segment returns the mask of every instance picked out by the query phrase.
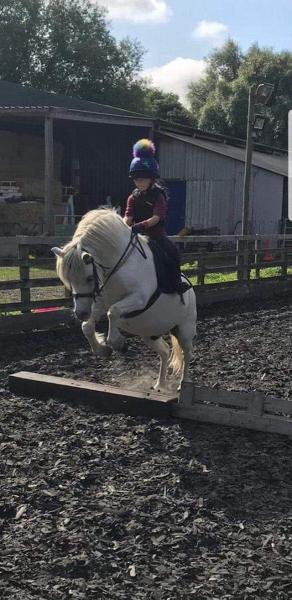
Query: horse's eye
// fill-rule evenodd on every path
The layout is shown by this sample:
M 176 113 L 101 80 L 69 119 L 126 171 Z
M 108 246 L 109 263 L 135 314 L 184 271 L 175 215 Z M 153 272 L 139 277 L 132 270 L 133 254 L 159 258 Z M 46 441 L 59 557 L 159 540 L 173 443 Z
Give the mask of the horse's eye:
M 93 276 L 89 276 L 88 278 L 87 276 L 87 282 L 92 282 L 94 280 Z

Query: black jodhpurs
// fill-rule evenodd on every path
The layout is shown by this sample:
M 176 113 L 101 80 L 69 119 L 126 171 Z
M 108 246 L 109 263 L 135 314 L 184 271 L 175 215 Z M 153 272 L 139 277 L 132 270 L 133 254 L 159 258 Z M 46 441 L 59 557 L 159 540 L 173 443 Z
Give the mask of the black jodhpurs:
M 175 289 L 179 290 L 181 282 L 180 259 L 180 255 L 178 250 L 176 246 L 166 235 L 154 241 L 162 248 L 165 253 L 169 258 L 169 260 L 171 267 L 169 270 L 169 274 L 172 282 Z

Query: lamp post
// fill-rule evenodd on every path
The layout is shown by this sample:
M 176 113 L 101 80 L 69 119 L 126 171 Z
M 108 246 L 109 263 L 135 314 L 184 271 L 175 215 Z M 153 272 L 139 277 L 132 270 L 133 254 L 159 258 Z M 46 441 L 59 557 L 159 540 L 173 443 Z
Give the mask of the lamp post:
M 251 166 L 252 164 L 253 138 L 253 129 L 262 130 L 265 122 L 265 116 L 261 114 L 255 116 L 255 105 L 257 104 L 266 105 L 268 102 L 274 90 L 274 85 L 267 83 L 259 84 L 256 90 L 254 85 L 249 88 L 248 108 L 247 125 L 246 151 L 245 158 L 244 182 L 243 191 L 242 218 L 242 235 L 248 235 L 249 231 L 250 190 Z

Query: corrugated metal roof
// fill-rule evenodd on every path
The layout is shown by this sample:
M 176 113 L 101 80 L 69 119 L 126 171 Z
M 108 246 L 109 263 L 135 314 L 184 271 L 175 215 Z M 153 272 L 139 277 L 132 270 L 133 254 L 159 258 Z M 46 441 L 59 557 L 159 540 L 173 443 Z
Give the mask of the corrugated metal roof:
M 235 147 L 219 141 L 210 141 L 198 138 L 181 135 L 175 133 L 165 132 L 161 131 L 161 135 L 170 138 L 181 141 L 194 146 L 243 162 L 245 161 L 245 148 Z M 262 153 L 254 150 L 253 153 L 253 165 L 283 176 L 288 176 L 288 155 L 284 156 L 278 156 L 271 154 Z
M 93 102 L 88 101 L 74 97 L 66 96 L 46 91 L 39 90 L 19 84 L 2 80 L 0 83 L 0 104 L 2 108 L 21 109 L 25 108 L 38 110 L 51 107 L 58 107 L 70 109 L 121 116 L 144 117 L 153 120 L 146 116 L 119 108 Z

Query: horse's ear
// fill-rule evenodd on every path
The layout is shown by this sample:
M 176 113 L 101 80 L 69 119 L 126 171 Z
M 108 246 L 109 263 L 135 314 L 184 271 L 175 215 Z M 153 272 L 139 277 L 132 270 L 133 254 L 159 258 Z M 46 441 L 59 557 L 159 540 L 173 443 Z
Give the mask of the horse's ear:
M 51 247 L 51 251 L 56 255 L 54 256 L 61 257 L 63 256 L 63 250 L 61 248 L 57 247 L 53 247 L 52 249 Z
M 82 251 L 81 254 L 81 258 L 84 263 L 84 264 L 88 265 L 92 263 L 93 262 L 93 258 L 92 257 L 88 252 L 84 251 Z

